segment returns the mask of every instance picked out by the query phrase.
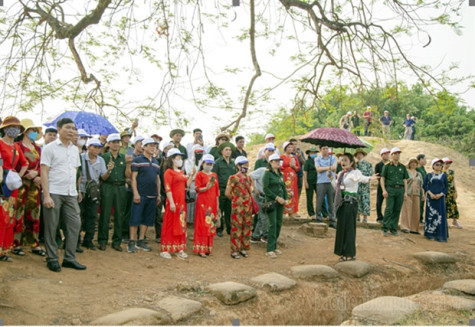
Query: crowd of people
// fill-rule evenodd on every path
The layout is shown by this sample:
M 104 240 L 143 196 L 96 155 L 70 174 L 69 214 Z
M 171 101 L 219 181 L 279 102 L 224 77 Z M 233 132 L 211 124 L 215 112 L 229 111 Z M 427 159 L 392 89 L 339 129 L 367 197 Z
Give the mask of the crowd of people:
M 410 159 L 406 165 L 399 162 L 401 150 L 397 148 L 381 150 L 381 161 L 374 167 L 365 159 L 367 152 L 363 149 L 335 155 L 327 146 L 311 147 L 304 154 L 295 138 L 285 141 L 280 151 L 276 148 L 274 134 L 266 134 L 266 143 L 259 151 L 251 171 L 251 160 L 245 150 L 245 137 L 237 136 L 232 144 L 230 135 L 220 133 L 211 147 L 204 143 L 202 129 L 193 129 L 193 141 L 185 146 L 181 142 L 185 133 L 181 128 L 170 131 L 170 141 L 166 142 L 156 133 L 147 138 L 136 134 L 137 123 L 120 133 L 92 136 L 80 129 L 68 118 L 59 119 L 56 127 L 43 128 L 30 120 L 7 116 L 0 125 L 1 206 L 0 211 L 0 261 L 12 262 L 11 255 L 26 256 L 26 247 L 31 247 L 31 253 L 45 257 L 50 270 L 58 272 L 63 267 L 82 270 L 87 268 L 76 260 L 76 253 L 82 253 L 84 249 L 106 251 L 111 237 L 110 248 L 122 252 L 152 251 L 150 241 L 160 243 L 160 257 L 170 259 L 174 256 L 185 261 L 187 257 L 187 224 L 194 224 L 193 253 L 202 258 L 212 256 L 215 236 L 229 235 L 230 256 L 234 259 L 248 258 L 251 243 L 266 243 L 266 256 L 273 259 L 282 254 L 278 242 L 284 216 L 295 217 L 299 211 L 299 198 L 304 187 L 307 195 L 306 209 L 309 216 L 318 223 L 327 218 L 330 227 L 336 228 L 335 251 L 342 261 L 355 260 L 356 221 L 367 222 L 370 214 L 370 182 L 377 182 L 377 221 L 381 223 L 384 236 L 398 235 L 399 216 L 401 232 L 418 234 L 425 206 L 424 237 L 443 242 L 448 240 L 448 218 L 459 228 L 454 175 L 449 158 L 431 160 L 432 173 L 425 173 L 425 155 Z M 155 240 L 146 239 L 148 227 L 154 227 Z M 64 259 L 59 265 L 58 247 L 64 248 Z M 387 204 L 383 215 L 381 208 L 384 200 Z M 37 143 L 42 137 L 44 142 L 41 148 Z M 114 228 L 110 233 L 112 215 Z M 45 251 L 40 245 L 44 241 Z
M 368 105 L 362 117 L 362 121 L 360 121 L 360 117 L 357 111 L 353 112 L 349 111 L 340 118 L 339 125 L 340 128 L 354 133 L 354 134 L 359 136 L 361 133 L 361 125 L 363 128 L 364 136 L 371 136 L 370 127 L 373 123 L 374 117 L 371 106 Z M 408 140 L 414 140 L 416 129 L 416 117 L 409 114 L 407 114 L 405 119 L 402 124 L 404 127 L 403 139 Z M 386 109 L 378 121 L 380 123 L 382 135 L 387 138 L 389 138 L 391 134 L 391 128 L 394 124 L 394 120 Z

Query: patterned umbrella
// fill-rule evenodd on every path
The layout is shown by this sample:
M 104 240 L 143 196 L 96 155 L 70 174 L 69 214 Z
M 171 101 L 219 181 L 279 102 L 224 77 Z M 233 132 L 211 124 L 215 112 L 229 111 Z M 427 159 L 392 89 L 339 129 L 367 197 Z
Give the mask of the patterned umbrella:
M 57 117 L 53 120 L 44 124 L 46 126 L 52 126 L 56 127 L 56 124 L 59 119 L 65 118 L 69 118 L 73 120 L 76 125 L 76 129 L 84 129 L 87 133 L 91 135 L 98 134 L 107 134 L 118 133 L 118 130 L 104 117 L 100 115 L 93 113 L 81 111 L 66 111 Z
M 352 133 L 342 129 L 336 128 L 318 128 L 308 133 L 299 139 L 303 142 L 311 143 L 316 145 L 325 146 L 336 148 L 362 148 L 367 146 L 356 136 Z

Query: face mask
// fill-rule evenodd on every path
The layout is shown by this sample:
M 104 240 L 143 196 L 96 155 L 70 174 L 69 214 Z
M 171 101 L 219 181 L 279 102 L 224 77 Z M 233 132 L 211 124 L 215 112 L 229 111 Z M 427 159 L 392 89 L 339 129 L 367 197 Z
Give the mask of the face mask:
M 77 145 L 80 147 L 83 147 L 85 145 L 86 141 L 82 139 L 80 139 L 77 141 Z
M 9 127 L 5 128 L 5 134 L 12 138 L 17 138 L 20 133 L 20 129 L 17 127 Z
M 195 154 L 195 158 L 197 162 L 202 159 L 203 155 L 204 154 L 199 153 L 201 154 Z
M 211 165 L 212 166 L 205 165 L 204 164 L 203 169 L 208 172 L 212 170 L 213 166 Z
M 316 154 L 310 154 L 309 157 L 311 158 L 315 158 L 316 156 Z
M 178 167 L 182 167 L 183 163 L 183 160 L 181 159 L 177 159 L 174 161 L 177 166 Z
M 28 137 L 31 141 L 35 141 L 38 135 L 38 132 L 34 132 L 32 131 L 28 133 Z
M 248 167 L 241 167 L 240 170 L 243 174 L 246 174 L 248 170 Z

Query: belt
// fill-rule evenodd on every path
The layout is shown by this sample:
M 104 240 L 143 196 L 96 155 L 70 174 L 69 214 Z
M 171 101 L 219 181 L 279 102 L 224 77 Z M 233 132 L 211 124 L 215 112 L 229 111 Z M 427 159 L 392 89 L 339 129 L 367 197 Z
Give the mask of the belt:
M 387 186 L 387 187 L 399 189 L 400 188 L 404 188 L 404 186 L 402 185 L 395 185 L 391 186 Z
M 107 181 L 104 183 L 116 186 L 125 186 L 125 181 L 119 182 L 107 182 Z
M 358 201 L 357 197 L 357 193 L 343 192 L 342 191 L 343 201 L 346 202 L 351 202 L 355 201 L 356 202 Z

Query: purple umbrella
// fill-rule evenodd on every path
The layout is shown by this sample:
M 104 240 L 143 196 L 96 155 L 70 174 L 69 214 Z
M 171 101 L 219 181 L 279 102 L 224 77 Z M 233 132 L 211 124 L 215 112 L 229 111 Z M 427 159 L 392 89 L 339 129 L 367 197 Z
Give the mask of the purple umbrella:
M 336 128 L 319 128 L 309 132 L 300 138 L 300 141 L 322 146 L 326 146 L 334 148 L 362 148 L 367 146 L 356 136 L 352 133 L 342 129 Z
M 79 111 L 66 111 L 57 117 L 52 121 L 48 122 L 43 125 L 48 126 L 52 126 L 56 127 L 57 120 L 64 118 L 68 118 L 72 119 L 75 124 L 77 129 L 84 129 L 87 133 L 91 135 L 98 134 L 107 134 L 118 133 L 118 130 L 104 117 L 98 114 L 93 113 L 89 112 Z

